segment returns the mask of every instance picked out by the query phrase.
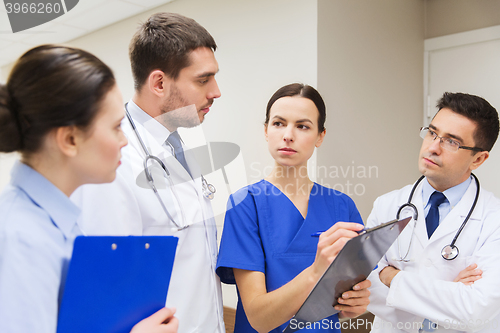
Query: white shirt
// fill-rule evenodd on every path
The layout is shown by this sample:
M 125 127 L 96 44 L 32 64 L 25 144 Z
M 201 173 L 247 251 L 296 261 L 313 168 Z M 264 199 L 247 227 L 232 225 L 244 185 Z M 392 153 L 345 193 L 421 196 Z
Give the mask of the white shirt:
M 82 209 L 82 217 L 79 223 L 84 233 L 91 235 L 172 235 L 179 238 L 166 304 L 177 308 L 176 316 L 179 320 L 179 332 L 194 333 L 225 332 L 222 314 L 222 302 L 220 281 L 215 272 L 215 266 L 217 254 L 216 227 L 210 203 L 203 195 L 199 168 L 193 156 L 185 148 L 185 157 L 194 179 L 192 179 L 182 165 L 175 159 L 170 148 L 165 142 L 170 132 L 131 101 L 127 107 L 133 119 L 138 132 L 149 152 L 162 160 L 171 176 L 171 183 L 163 174 L 159 167 L 152 171 L 155 185 L 164 204 L 176 222 L 190 227 L 179 231 L 169 219 L 146 179 L 144 171 L 144 159 L 146 155 L 126 116 L 122 124 L 122 128 L 129 141 L 128 145 L 122 149 L 122 165 L 118 168 L 116 180 L 112 184 L 92 185 L 85 185 L 71 197 Z
M 470 183 L 472 180 L 472 175 L 463 182 L 442 192 L 445 195 L 446 199 L 438 208 L 439 214 L 439 221 L 443 221 L 449 212 L 458 204 L 469 187 Z M 422 201 L 424 205 L 424 214 L 426 217 L 431 207 L 430 200 L 430 196 L 436 191 L 429 183 L 427 178 L 422 179 Z

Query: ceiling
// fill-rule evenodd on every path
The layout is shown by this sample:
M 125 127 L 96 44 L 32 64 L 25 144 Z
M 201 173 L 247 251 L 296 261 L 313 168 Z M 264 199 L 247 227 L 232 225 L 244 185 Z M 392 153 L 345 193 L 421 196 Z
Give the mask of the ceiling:
M 27 30 L 13 33 L 10 24 L 4 5 L 0 5 L 0 67 L 8 64 L 14 61 L 28 49 L 37 45 L 48 43 L 63 43 L 71 40 L 145 11 L 172 1 L 174 0 L 79 0 L 78 4 L 71 10 L 65 14 L 49 22 Z

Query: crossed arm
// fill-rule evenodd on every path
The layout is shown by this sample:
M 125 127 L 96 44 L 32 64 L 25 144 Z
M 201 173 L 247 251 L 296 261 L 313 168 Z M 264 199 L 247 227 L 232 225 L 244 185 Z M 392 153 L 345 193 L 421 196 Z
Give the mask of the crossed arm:
M 482 270 L 477 269 L 477 264 L 471 264 L 459 273 L 457 277 L 455 278 L 453 282 L 460 282 L 466 285 L 472 285 L 476 281 L 482 278 Z M 382 283 L 384 283 L 389 288 L 392 280 L 400 271 L 400 270 L 392 266 L 386 266 L 379 274 L 380 279 Z
M 453 323 L 467 323 L 466 331 L 475 331 L 481 329 L 500 313 L 500 292 L 498 288 L 498 267 L 494 266 L 493 262 L 487 263 L 478 256 L 478 265 L 474 264 L 467 267 L 458 274 L 453 281 L 430 280 L 420 273 L 400 271 L 392 266 L 385 267 L 380 273 L 380 282 L 387 287 L 386 308 L 391 309 L 396 314 L 414 315 L 418 318 L 426 318 L 434 322 L 446 324 Z M 411 302 L 403 302 L 409 297 L 413 297 Z M 477 266 L 484 267 L 485 274 Z M 446 306 L 443 306 L 443 300 L 446 300 Z

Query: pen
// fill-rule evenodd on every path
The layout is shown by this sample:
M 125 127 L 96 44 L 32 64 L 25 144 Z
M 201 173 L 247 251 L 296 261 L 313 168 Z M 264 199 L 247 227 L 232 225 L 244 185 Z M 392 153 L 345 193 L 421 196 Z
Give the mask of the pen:
M 322 233 L 326 231 L 326 230 L 324 231 L 318 231 L 312 234 L 311 233 L 311 237 L 319 237 Z M 366 232 L 367 229 L 365 228 L 361 229 L 363 230 L 357 231 L 358 234 L 362 234 L 362 233 Z

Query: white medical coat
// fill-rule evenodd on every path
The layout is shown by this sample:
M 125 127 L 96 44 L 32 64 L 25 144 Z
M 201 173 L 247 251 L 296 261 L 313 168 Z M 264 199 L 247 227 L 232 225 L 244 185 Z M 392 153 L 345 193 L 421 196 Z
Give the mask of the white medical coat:
M 417 186 L 412 201 L 418 210 L 418 221 L 411 220 L 399 237 L 399 251 L 397 240 L 392 246 L 368 279 L 372 282 L 369 311 L 376 315 L 371 332 L 418 332 L 419 325 L 426 318 L 439 325 L 435 332 L 500 332 L 500 201 L 493 194 L 482 189 L 474 212 L 456 242 L 460 252 L 456 259 L 449 261 L 442 258 L 441 253 L 444 246 L 450 244 L 472 206 L 476 192 L 476 185 L 473 180 L 459 203 L 452 209 L 429 239 L 427 235 L 422 196 L 422 185 Z M 398 208 L 407 202 L 412 185 L 400 189 L 377 198 L 366 225 L 372 227 L 395 218 Z M 472 263 L 476 263 L 479 269 L 483 270 L 482 278 L 470 286 L 453 282 L 460 272 Z M 401 270 L 392 281 L 390 289 L 379 280 L 379 273 L 386 265 L 391 265 Z M 407 253 L 413 232 L 413 238 L 408 256 L 409 262 L 397 261 Z
M 97 185 L 85 185 L 71 197 L 83 209 L 79 225 L 86 235 L 172 235 L 179 238 L 166 304 L 177 308 L 176 316 L 179 320 L 179 333 L 221 333 L 225 332 L 222 314 L 222 302 L 220 281 L 215 272 L 217 253 L 216 228 L 210 201 L 203 196 L 200 170 L 192 155 L 185 149 L 185 157 L 194 180 L 189 175 L 182 165 L 176 160 L 169 148 L 163 147 L 139 121 L 134 122 L 144 142 L 151 154 L 160 158 L 165 164 L 171 175 L 175 188 L 173 192 L 169 183 L 160 172 L 153 173 L 155 182 L 161 197 L 169 212 L 177 222 L 190 224 L 189 228 L 179 231 L 173 230 L 174 226 L 169 220 L 153 191 L 146 182 L 143 163 L 145 154 L 126 116 L 122 123 L 123 130 L 130 143 L 122 149 L 122 164 L 117 171 L 117 177 L 113 183 Z M 143 111 L 129 104 L 128 109 L 134 119 Z

